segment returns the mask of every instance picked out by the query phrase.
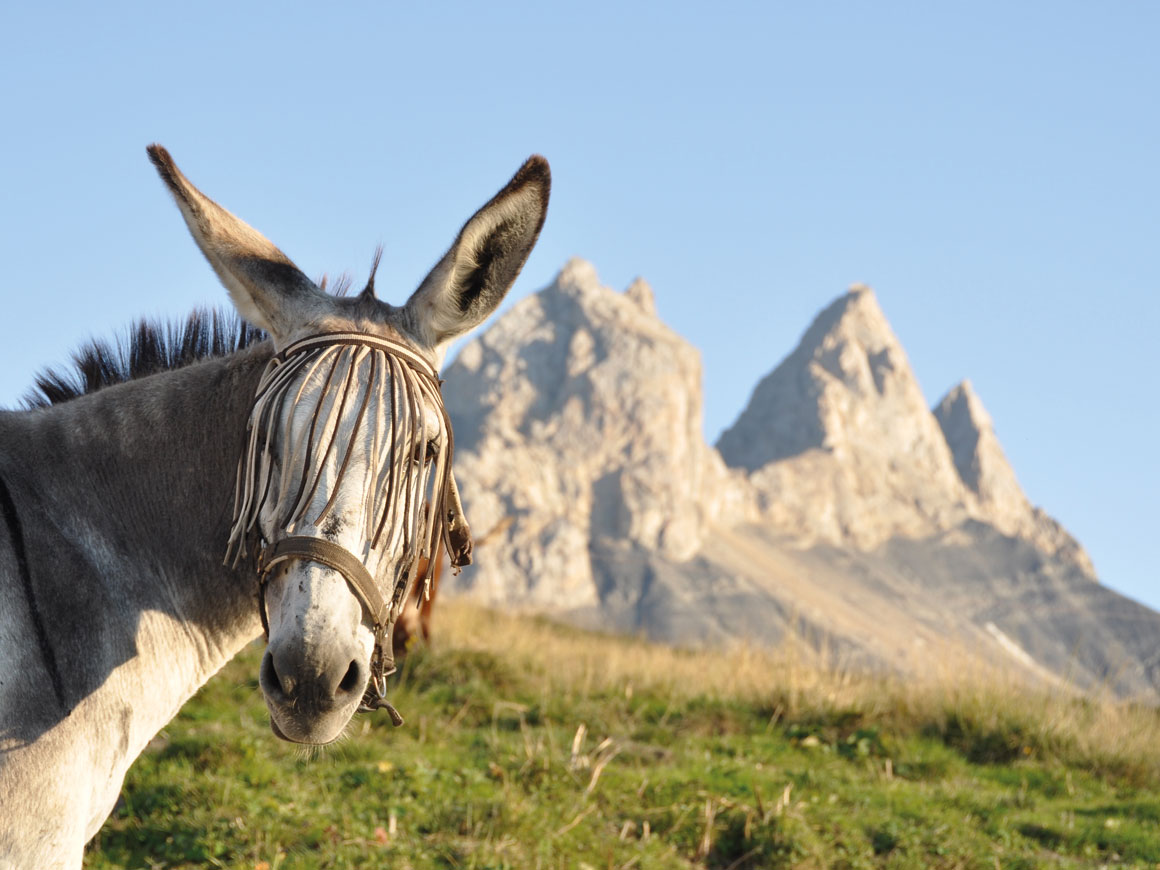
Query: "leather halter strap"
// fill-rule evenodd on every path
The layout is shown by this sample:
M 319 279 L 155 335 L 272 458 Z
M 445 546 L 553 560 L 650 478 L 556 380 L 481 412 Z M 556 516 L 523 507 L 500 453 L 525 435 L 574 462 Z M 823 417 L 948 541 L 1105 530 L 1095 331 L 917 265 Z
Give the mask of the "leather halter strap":
M 373 578 L 361 561 L 346 549 L 326 539 L 301 536 L 292 536 L 280 540 L 263 553 L 260 569 L 264 586 L 270 573 L 279 563 L 295 559 L 317 562 L 339 572 L 343 576 L 370 616 L 374 626 L 385 625 L 390 613 L 390 605 L 384 598 Z
M 429 361 L 406 345 L 389 339 L 356 332 L 333 332 L 313 335 L 290 344 L 275 356 L 277 360 L 284 361 L 290 356 L 313 347 L 347 344 L 375 347 L 404 360 L 417 370 L 432 380 L 437 384 L 441 384 L 438 374 Z

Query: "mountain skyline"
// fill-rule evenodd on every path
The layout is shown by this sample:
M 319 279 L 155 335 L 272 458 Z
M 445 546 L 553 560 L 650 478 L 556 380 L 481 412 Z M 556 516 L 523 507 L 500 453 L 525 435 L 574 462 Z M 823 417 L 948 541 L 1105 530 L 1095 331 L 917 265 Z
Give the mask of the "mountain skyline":
M 1154 229 L 1160 222 L 1160 113 L 1148 111 L 1160 72 L 1160 6 L 982 2 L 968 7 L 903 4 L 636 6 L 603 2 L 529 10 L 505 1 L 455 10 L 413 4 L 269 9 L 216 3 L 148 9 L 118 0 L 109 4 L 8 4 L 0 15 L 13 41 L 1 58 L 9 135 L 0 143 L 5 195 L 0 202 L 0 242 L 8 288 L 0 329 L 0 404 L 16 404 L 40 368 L 60 365 L 88 337 L 112 338 L 138 317 L 184 318 L 192 307 L 224 304 L 225 293 L 190 241 L 143 154 L 147 143 L 162 142 L 201 188 L 273 240 L 312 277 L 349 271 L 361 283 L 377 244 L 386 248 L 376 284 L 383 299 L 400 304 L 439 257 L 460 225 L 532 151 L 552 162 L 553 195 L 545 230 L 511 296 L 512 305 L 549 281 L 570 255 L 584 255 L 615 288 L 647 275 L 663 319 L 703 354 L 705 439 L 714 443 L 816 313 L 853 281 L 871 284 L 906 350 L 929 408 L 967 376 L 995 419 L 997 434 L 1031 501 L 1045 505 L 1082 539 L 1106 582 L 1160 607 L 1150 530 L 1160 506 L 1160 414 L 1147 377 L 1160 363 Z M 464 99 L 478 81 L 488 98 Z
M 742 640 L 776 644 L 792 634 L 857 666 L 918 673 L 949 659 L 1017 669 L 1036 680 L 1063 681 L 1086 688 L 1106 685 L 1125 695 L 1160 698 L 1160 614 L 1101 586 L 1083 547 L 1050 514 L 1028 502 L 1001 450 L 988 413 L 969 385 L 959 383 L 933 410 L 926 405 L 903 349 L 869 287 L 854 286 L 819 313 L 798 344 L 756 387 L 750 402 L 713 448 L 703 438 L 700 354 L 658 318 L 652 288 L 639 279 L 621 293 L 602 285 L 592 264 L 572 258 L 549 285 L 515 304 L 468 344 L 446 369 L 445 400 L 457 433 L 457 471 L 471 523 L 487 542 L 474 566 L 445 581 L 448 590 L 493 606 L 535 610 L 583 625 L 633 632 L 684 645 Z

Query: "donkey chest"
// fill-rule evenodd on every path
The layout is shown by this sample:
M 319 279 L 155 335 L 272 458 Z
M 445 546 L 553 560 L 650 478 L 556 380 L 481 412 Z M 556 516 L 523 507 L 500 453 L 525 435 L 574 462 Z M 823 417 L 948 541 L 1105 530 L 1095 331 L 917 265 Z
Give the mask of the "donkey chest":
M 193 642 L 189 630 L 167 615 L 149 611 L 142 613 L 135 639 L 136 654 L 112 669 L 103 683 L 78 702 L 69 715 L 31 742 L 9 755 L 10 768 L 2 776 L 36 805 L 29 808 L 39 818 L 76 819 L 85 841 L 97 832 L 117 802 L 128 770 L 153 737 L 173 718 L 184 702 L 229 656 L 209 657 L 201 644 Z

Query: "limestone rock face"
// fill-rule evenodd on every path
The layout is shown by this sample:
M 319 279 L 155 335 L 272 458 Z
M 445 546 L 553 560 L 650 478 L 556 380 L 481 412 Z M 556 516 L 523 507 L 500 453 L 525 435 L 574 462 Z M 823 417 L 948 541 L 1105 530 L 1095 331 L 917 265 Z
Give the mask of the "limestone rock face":
M 1088 555 L 1074 538 L 1055 520 L 1030 504 L 1000 446 L 992 420 L 969 381 L 965 380 L 950 390 L 934 409 L 934 416 L 942 430 L 953 457 L 955 467 L 970 497 L 969 508 L 974 517 L 988 523 L 1004 534 L 1029 540 L 1045 552 L 1060 556 L 1094 581 L 1097 576 Z
M 967 517 L 967 496 L 940 428 L 931 415 L 905 353 L 869 288 L 858 284 L 820 313 L 794 351 L 757 385 L 749 403 L 734 425 L 722 434 L 717 445 L 727 464 L 750 472 L 766 518 L 781 530 L 808 539 L 850 543 L 868 549 L 899 533 L 914 537 L 947 528 Z
M 679 563 L 698 551 L 705 523 L 719 515 L 742 515 L 746 509 L 746 481 L 729 473 L 702 439 L 700 353 L 656 319 L 651 288 L 638 278 L 624 295 L 602 286 L 591 264 L 573 259 L 550 286 L 516 304 L 483 335 L 465 346 L 446 372 L 445 400 L 456 431 L 456 466 L 470 521 L 478 535 L 511 518 L 510 528 L 487 544 L 487 558 L 459 581 L 485 602 L 532 604 L 561 610 L 595 605 L 599 596 L 589 554 L 590 542 L 621 540 Z
M 869 288 L 856 286 L 821 312 L 794 350 L 757 385 L 746 409 L 713 450 L 701 432 L 701 367 L 698 352 L 658 320 L 653 289 L 639 278 L 622 294 L 602 286 L 591 264 L 573 259 L 548 287 L 514 305 L 447 367 L 444 396 L 456 433 L 456 472 L 477 542 L 476 562 L 457 577 L 445 576 L 445 589 L 493 605 L 541 611 L 590 627 L 635 632 L 684 645 L 795 639 L 836 661 L 915 674 L 979 664 L 1010 666 L 1033 680 L 1110 688 L 1127 695 L 1160 700 L 1160 615 L 1093 582 L 1096 574 L 1081 546 L 1051 517 L 1029 503 L 1003 453 L 989 415 L 970 384 L 963 382 L 929 410 L 905 354 Z
M 1000 446 L 990 417 L 969 381 L 963 381 L 950 390 L 934 409 L 934 415 L 943 432 L 961 480 L 977 501 L 980 511 L 993 521 L 996 526 L 1005 531 L 1012 531 L 1026 524 L 1031 512 L 1031 508 Z
M 647 314 L 656 316 L 655 297 L 650 284 L 641 277 L 637 277 L 625 291 L 625 296 L 635 302 Z

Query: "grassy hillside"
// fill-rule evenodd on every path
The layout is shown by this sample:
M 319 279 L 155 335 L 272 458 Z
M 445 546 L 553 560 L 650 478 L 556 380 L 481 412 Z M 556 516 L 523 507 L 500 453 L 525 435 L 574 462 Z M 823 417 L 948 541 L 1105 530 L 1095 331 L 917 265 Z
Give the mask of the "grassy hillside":
M 357 717 L 345 741 L 310 755 L 271 736 L 256 679 L 259 649 L 249 649 L 192 700 L 129 774 L 122 803 L 87 853 L 86 868 L 443 868 L 754 868 L 763 867 L 917 868 L 1160 867 L 1160 711 L 1029 691 L 998 676 L 953 672 L 931 686 L 848 676 L 788 651 L 693 654 L 458 606 L 440 612 L 437 644 L 410 657 L 392 698 L 408 722 L 394 730 L 385 714 Z

